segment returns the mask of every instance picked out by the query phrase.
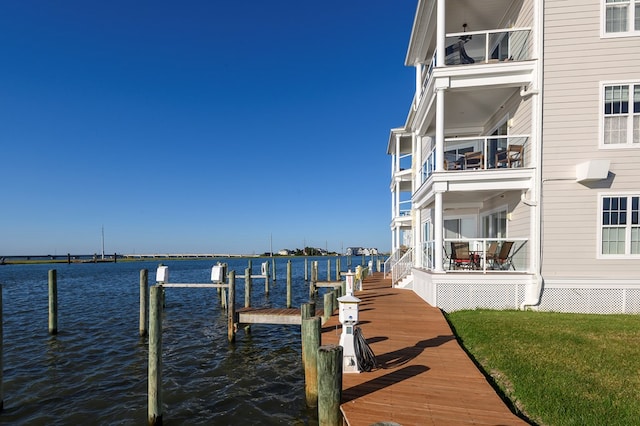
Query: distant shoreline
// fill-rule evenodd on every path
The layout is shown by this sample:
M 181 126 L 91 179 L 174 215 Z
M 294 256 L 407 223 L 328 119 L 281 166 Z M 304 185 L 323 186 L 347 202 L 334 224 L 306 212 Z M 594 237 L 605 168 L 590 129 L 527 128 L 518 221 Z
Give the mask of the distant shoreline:
M 79 264 L 102 263 L 135 262 L 149 261 L 202 260 L 210 260 L 236 258 L 279 258 L 281 259 L 303 257 L 335 257 L 341 255 L 333 254 L 327 256 L 315 255 L 311 256 L 297 255 L 252 255 L 248 254 L 244 255 L 224 254 L 219 255 L 145 255 L 141 256 L 137 255 L 117 255 L 115 262 L 112 254 L 106 258 L 98 257 L 94 259 L 85 257 L 81 258 L 77 256 L 31 256 L 0 256 L 0 266 L 5 265 L 28 264 Z M 361 257 L 361 255 L 355 255 L 352 257 Z

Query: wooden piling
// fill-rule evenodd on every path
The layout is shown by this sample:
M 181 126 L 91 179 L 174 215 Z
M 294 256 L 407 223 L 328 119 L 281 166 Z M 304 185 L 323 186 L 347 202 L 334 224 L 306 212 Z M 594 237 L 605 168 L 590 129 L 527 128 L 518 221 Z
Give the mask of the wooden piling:
M 302 356 L 305 378 L 305 392 L 306 402 L 308 407 L 316 407 L 318 404 L 318 366 L 317 355 L 321 340 L 321 317 L 314 316 L 302 320 L 301 335 L 302 333 Z
M 229 286 L 227 306 L 228 320 L 228 341 L 232 344 L 235 340 L 235 300 L 235 271 L 229 271 L 228 276 L 228 282 Z
M 249 268 L 245 269 L 245 301 L 244 306 L 246 307 L 250 307 L 251 305 L 251 284 L 252 286 L 251 277 L 251 270 L 252 269 Z
M 329 257 L 327 260 L 327 281 L 331 281 L 331 260 Z
M 292 296 L 291 292 L 292 278 L 292 264 L 290 259 L 287 263 L 287 272 L 286 293 L 286 306 L 287 308 L 291 308 L 291 302 Z
M 340 257 L 337 257 L 336 260 L 336 281 L 340 281 L 341 279 L 341 273 L 340 275 L 341 269 L 341 261 Z
M 58 315 L 57 292 L 57 271 L 54 269 L 48 271 L 48 284 L 49 292 L 48 290 L 49 300 L 49 319 L 48 323 L 49 333 L 53 335 L 58 334 Z
M 276 274 L 276 262 L 274 257 L 272 255 L 272 279 L 275 284 L 276 279 L 277 281 Z
M 303 320 L 308 319 L 314 316 L 315 314 L 315 305 L 314 307 L 314 311 L 312 312 L 310 303 L 303 303 L 300 308 L 301 312 L 301 319 Z
M 338 345 L 326 345 L 318 347 L 317 360 L 318 392 L 318 421 L 319 425 L 328 426 L 342 426 L 343 422 L 342 416 L 340 410 L 340 406 L 342 395 L 342 390 L 343 348 Z
M 265 286 L 265 295 L 268 295 L 269 293 L 269 287 L 270 273 L 270 269 L 268 261 L 266 263 Z M 274 273 L 275 275 L 275 270 Z
M 141 269 L 140 272 L 139 286 L 140 290 L 140 296 L 139 303 L 140 301 L 139 324 L 139 335 L 142 337 L 147 335 L 147 317 L 148 295 L 148 269 Z
M 305 258 L 304 265 L 304 280 L 307 281 L 308 281 L 308 260 L 309 259 Z
M 149 356 L 148 365 L 148 425 L 162 425 L 162 322 L 162 295 L 163 289 L 162 285 L 155 285 L 150 288 L 149 336 L 148 349 Z
M 323 322 L 325 322 L 332 316 L 333 308 L 333 294 L 330 292 L 328 292 L 324 294 L 324 300 L 323 298 L 324 305 L 324 309 Z

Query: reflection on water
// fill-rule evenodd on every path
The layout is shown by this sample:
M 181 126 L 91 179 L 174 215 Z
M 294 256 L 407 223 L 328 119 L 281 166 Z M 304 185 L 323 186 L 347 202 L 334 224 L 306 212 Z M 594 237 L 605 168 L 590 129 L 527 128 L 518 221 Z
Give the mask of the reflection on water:
M 4 409 L 0 414 L 0 423 L 37 425 L 100 424 L 145 424 L 147 420 L 147 339 L 139 337 L 139 270 L 148 268 L 150 280 L 154 279 L 157 262 L 123 262 L 102 264 L 0 265 L 0 282 L 3 286 L 4 368 Z M 215 289 L 168 288 L 163 316 L 163 418 L 164 424 L 274 424 L 316 425 L 316 411 L 307 409 L 304 394 L 304 374 L 301 363 L 300 330 L 297 326 L 253 325 L 249 335 L 240 330 L 234 346 L 227 343 L 226 316 Z M 286 307 L 286 259 L 277 259 L 277 281 L 265 296 L 263 279 L 253 279 L 252 306 Z M 170 280 L 174 282 L 207 282 L 214 260 L 164 261 L 170 267 Z M 48 290 L 47 273 L 49 269 L 57 269 L 58 291 L 58 335 L 48 335 Z M 304 259 L 295 257 L 292 261 L 292 305 L 297 307 L 308 301 L 308 284 L 304 280 Z M 247 259 L 225 259 L 231 269 L 242 275 L 247 265 Z M 236 304 L 244 302 L 244 281 L 237 279 Z M 318 259 L 321 280 L 326 277 L 327 257 Z M 254 274 L 259 274 L 261 259 L 252 259 Z M 343 270 L 348 260 L 342 258 Z

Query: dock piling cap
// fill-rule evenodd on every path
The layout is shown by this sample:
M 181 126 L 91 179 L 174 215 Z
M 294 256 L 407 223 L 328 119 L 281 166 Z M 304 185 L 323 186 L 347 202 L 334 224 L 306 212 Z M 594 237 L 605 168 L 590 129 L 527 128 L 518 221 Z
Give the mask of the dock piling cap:
M 360 303 L 361 301 L 362 300 L 350 294 L 347 294 L 347 295 L 337 298 L 338 301 L 342 303 Z

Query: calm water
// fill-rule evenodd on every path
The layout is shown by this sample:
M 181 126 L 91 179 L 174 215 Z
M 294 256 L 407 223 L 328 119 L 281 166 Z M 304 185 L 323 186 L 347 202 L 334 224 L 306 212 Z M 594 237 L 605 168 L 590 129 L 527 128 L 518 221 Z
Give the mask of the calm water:
M 121 262 L 104 264 L 0 265 L 0 282 L 3 286 L 4 368 L 4 409 L 0 414 L 0 424 L 56 425 L 81 424 L 140 425 L 147 423 L 147 339 L 139 337 L 139 272 L 148 268 L 150 285 L 154 281 L 157 262 Z M 163 424 L 270 425 L 317 425 L 317 414 L 306 408 L 304 393 L 304 374 L 301 363 L 300 328 L 295 326 L 253 325 L 250 335 L 239 330 L 235 345 L 227 342 L 226 316 L 215 289 L 168 288 L 163 319 Z M 269 307 L 286 307 L 286 259 L 276 259 L 277 280 L 267 296 L 264 291 L 264 279 L 253 279 L 252 306 Z M 214 260 L 167 261 L 171 282 L 208 282 Z M 297 307 L 308 301 L 308 284 L 304 280 L 304 258 L 292 258 L 292 305 Z M 58 283 L 58 334 L 52 337 L 48 332 L 48 272 L 56 268 Z M 248 259 L 223 259 L 237 275 L 243 275 Z M 244 306 L 244 280 L 237 279 L 236 304 Z M 319 261 L 319 280 L 326 280 L 327 257 L 308 258 Z M 253 274 L 259 274 L 262 259 L 253 259 Z M 331 258 L 332 279 L 335 279 L 335 258 Z M 342 269 L 346 271 L 348 259 L 341 258 Z M 354 258 L 352 267 L 361 262 L 361 258 Z

